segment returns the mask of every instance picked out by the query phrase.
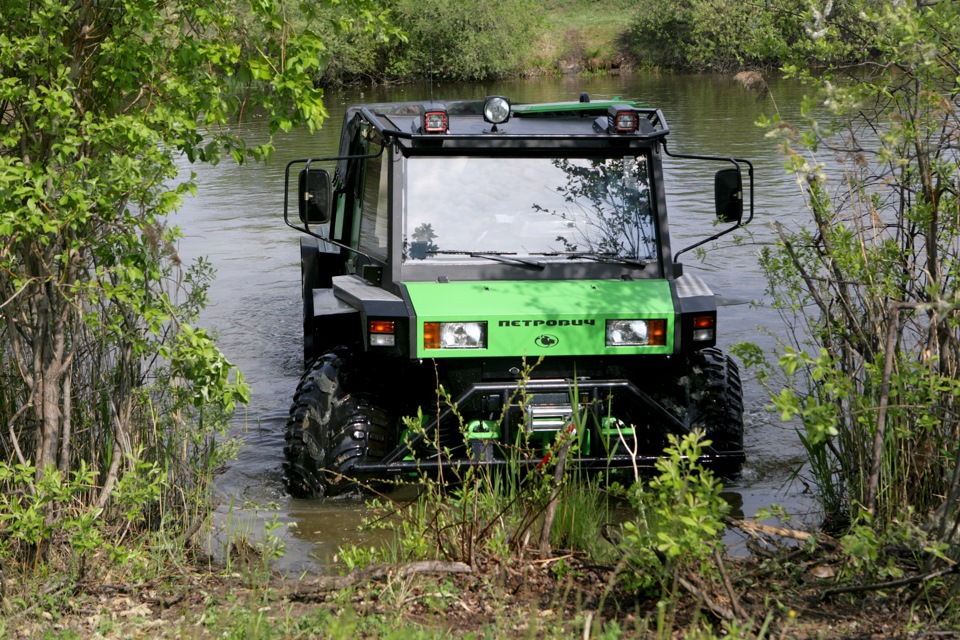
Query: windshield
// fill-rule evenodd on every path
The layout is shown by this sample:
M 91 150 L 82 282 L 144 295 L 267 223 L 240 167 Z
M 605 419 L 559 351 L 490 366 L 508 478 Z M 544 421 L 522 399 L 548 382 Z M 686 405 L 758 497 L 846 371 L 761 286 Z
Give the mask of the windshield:
M 617 258 L 648 262 L 658 259 L 646 157 L 617 158 L 553 158 L 409 157 L 404 202 L 404 260 L 418 262 L 448 262 L 488 258 L 492 255 L 536 256 L 538 260 L 556 260 Z

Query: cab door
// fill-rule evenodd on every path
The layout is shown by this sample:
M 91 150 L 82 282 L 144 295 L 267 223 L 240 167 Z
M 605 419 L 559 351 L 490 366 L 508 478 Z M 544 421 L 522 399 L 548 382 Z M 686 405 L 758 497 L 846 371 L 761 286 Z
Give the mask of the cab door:
M 364 265 L 382 266 L 387 262 L 389 231 L 389 208 L 388 173 L 389 151 L 384 148 L 383 139 L 375 129 L 361 120 L 355 130 L 348 152 L 350 156 L 359 156 L 345 161 L 338 168 L 338 176 L 341 182 L 334 231 L 335 238 L 361 252 L 352 254 L 347 261 L 347 273 L 360 273 Z

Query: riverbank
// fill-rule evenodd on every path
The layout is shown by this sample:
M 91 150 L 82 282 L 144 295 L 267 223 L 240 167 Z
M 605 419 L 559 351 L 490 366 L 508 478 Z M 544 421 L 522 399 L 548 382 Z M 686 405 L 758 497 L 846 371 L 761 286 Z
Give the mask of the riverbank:
M 398 32 L 332 31 L 322 33 L 329 50 L 338 52 L 325 61 L 323 72 L 315 81 L 325 87 L 392 85 L 419 82 L 467 81 L 472 82 L 524 77 L 582 75 L 603 75 L 627 71 L 633 67 L 623 39 L 637 10 L 626 0 L 611 0 L 602 4 L 593 0 L 513 0 L 489 3 L 483 0 L 465 0 L 454 5 L 436 0 L 423 1 L 397 0 L 388 17 Z
M 346 574 L 293 579 L 273 574 L 258 557 L 234 554 L 228 566 L 218 566 L 201 556 L 137 583 L 113 580 L 94 571 L 78 583 L 49 588 L 37 605 L 0 622 L 0 636 L 12 638 L 187 638 L 242 638 L 254 640 L 305 638 L 628 638 L 888 638 L 957 637 L 958 631 L 924 618 L 910 604 L 915 597 L 936 598 L 945 595 L 921 577 L 881 590 L 872 585 L 852 585 L 839 579 L 845 559 L 828 544 L 788 550 L 785 541 L 804 532 L 754 532 L 754 539 L 781 546 L 780 551 L 745 558 L 726 557 L 721 565 L 723 581 L 712 582 L 694 574 L 678 575 L 669 600 L 643 599 L 613 580 L 614 567 L 595 565 L 577 554 L 560 552 L 548 557 L 507 562 L 490 562 L 474 570 L 458 563 L 419 563 L 387 567 L 380 566 Z

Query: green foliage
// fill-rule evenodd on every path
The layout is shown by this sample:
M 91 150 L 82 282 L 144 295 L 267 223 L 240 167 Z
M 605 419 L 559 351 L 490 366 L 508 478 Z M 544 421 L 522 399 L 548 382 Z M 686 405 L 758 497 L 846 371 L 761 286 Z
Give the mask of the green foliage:
M 536 39 L 540 26 L 541 10 L 539 0 L 469 0 L 453 3 L 442 0 L 394 0 L 394 9 L 398 24 L 408 34 L 408 40 L 390 60 L 389 73 L 406 77 L 457 80 L 484 80 L 517 72 Z
M 329 58 L 323 77 L 327 83 L 353 79 L 394 80 L 483 80 L 516 74 L 520 71 L 542 28 L 542 12 L 540 0 L 469 0 L 458 2 L 444 2 L 440 0 L 391 0 L 384 4 L 397 30 L 365 29 L 360 26 L 331 28 L 324 34 L 338 54 Z M 335 5 L 321 10 L 332 16 L 341 11 Z
M 622 550 L 627 567 L 622 577 L 628 586 L 652 596 L 668 594 L 673 587 L 674 574 L 679 569 L 692 569 L 703 578 L 715 573 L 710 559 L 723 527 L 722 521 L 730 506 L 721 498 L 722 485 L 709 470 L 704 469 L 697 463 L 703 446 L 710 442 L 701 440 L 702 434 L 693 433 L 680 438 L 671 434 L 665 456 L 656 462 L 657 475 L 648 482 L 639 481 L 628 490 L 627 497 L 637 513 L 636 519 L 624 523 Z
M 943 543 L 932 539 L 931 535 L 909 520 L 895 521 L 893 526 L 878 530 L 868 513 L 862 511 L 844 536 L 840 540 L 840 555 L 842 563 L 840 580 L 865 584 L 880 583 L 904 578 L 904 567 L 927 566 L 932 561 L 950 561 L 948 555 L 949 547 Z
M 609 497 L 597 481 L 589 481 L 564 465 L 566 451 L 576 451 L 581 445 L 577 429 L 562 430 L 544 450 L 528 440 L 528 430 L 520 428 L 517 443 L 503 452 L 515 463 L 504 469 L 467 466 L 437 476 L 429 460 L 422 461 L 423 470 L 418 476 L 419 496 L 410 502 L 375 501 L 374 506 L 380 515 L 367 521 L 365 526 L 390 532 L 390 544 L 378 549 L 347 545 L 339 549 L 338 556 L 348 569 L 360 568 L 376 562 L 407 562 L 426 559 L 460 561 L 476 567 L 479 562 L 504 562 L 521 555 L 539 542 L 539 552 L 546 553 L 554 546 L 588 553 L 597 559 L 612 555 L 612 549 L 599 534 L 609 515 Z M 452 456 L 424 429 L 425 419 L 421 411 L 417 416 L 403 419 L 408 435 L 424 437 L 446 460 Z M 514 395 L 505 406 L 525 403 L 525 384 L 534 365 L 526 365 Z M 439 406 L 450 407 L 461 421 L 461 429 L 466 436 L 466 428 L 449 394 L 441 387 L 438 391 Z M 588 409 L 575 419 L 574 424 L 586 424 Z M 570 397 L 580 397 L 574 388 Z
M 9 487 L 29 487 L 33 490 L 0 495 L 0 556 L 8 561 L 19 558 L 29 562 L 38 562 L 41 547 L 50 540 L 64 540 L 75 567 L 81 560 L 96 555 L 113 567 L 124 567 L 134 562 L 138 553 L 125 547 L 120 533 L 125 529 L 137 526 L 145 517 L 144 509 L 159 500 L 166 482 L 156 465 L 135 461 L 135 472 L 125 475 L 115 488 L 113 506 L 110 511 L 86 503 L 85 496 L 94 486 L 97 474 L 83 464 L 67 478 L 52 466 L 39 473 L 33 466 L 20 464 L 10 465 L 0 462 L 0 484 Z
M 553 465 L 546 466 L 521 477 L 518 467 L 504 474 L 470 469 L 458 476 L 441 481 L 429 476 L 421 477 L 422 489 L 417 499 L 408 503 L 375 501 L 373 505 L 382 515 L 367 521 L 365 526 L 389 532 L 391 542 L 377 550 L 349 545 L 338 550 L 338 556 L 348 569 L 359 568 L 378 562 L 407 562 L 426 559 L 460 561 L 475 565 L 479 560 L 501 562 L 521 554 L 542 535 L 541 527 L 550 526 L 548 533 L 551 544 L 588 553 L 599 558 L 610 555 L 611 550 L 599 536 L 600 527 L 608 520 L 608 496 L 596 482 L 576 481 L 564 476 L 553 523 L 546 524 L 543 517 L 554 486 Z
M 295 31 L 306 28 L 315 30 L 324 46 L 320 54 L 320 67 L 315 71 L 314 81 L 326 85 L 367 78 L 383 79 L 383 71 L 392 52 L 407 39 L 402 29 L 396 25 L 396 18 L 391 9 L 391 3 L 372 0 L 352 0 L 348 2 L 333 2 L 315 3 L 306 14 L 290 10 Z M 295 0 L 285 0 L 286 4 L 292 8 Z
M 641 66 L 675 68 L 726 72 L 743 68 L 778 65 L 795 55 L 804 56 L 808 64 L 864 60 L 872 53 L 868 42 L 865 48 L 862 40 L 870 31 L 860 16 L 863 10 L 881 3 L 876 0 L 858 0 L 851 2 L 828 2 L 823 6 L 816 0 L 778 0 L 762 3 L 732 3 L 725 0 L 686 0 L 670 3 L 641 0 L 625 37 L 625 44 Z
M 884 4 L 865 8 L 861 19 L 870 32 L 860 43 L 875 52 L 878 64 L 851 69 L 808 71 L 803 49 L 796 50 L 789 70 L 809 81 L 817 96 L 802 107 L 803 127 L 774 119 L 766 123 L 785 154 L 787 169 L 795 175 L 807 202 L 807 218 L 795 227 L 776 225 L 777 242 L 761 254 L 761 264 L 769 278 L 768 299 L 785 314 L 795 340 L 781 349 L 780 363 L 791 388 L 774 392 L 773 406 L 787 419 L 797 417 L 823 505 L 835 524 L 850 524 L 861 511 L 871 515 L 870 524 L 881 537 L 898 520 L 934 513 L 932 529 L 949 540 L 960 494 L 958 398 L 960 394 L 960 296 L 956 276 L 960 268 L 960 193 L 957 188 L 960 160 L 954 150 L 960 127 L 951 99 L 959 90 L 955 45 L 960 39 L 960 5 L 942 2 L 917 6 Z M 873 534 L 858 524 L 844 543 L 869 560 Z M 823 41 L 826 56 L 843 51 Z M 829 148 L 831 167 L 820 154 Z
M 246 384 L 216 346 L 212 335 L 195 325 L 213 272 L 207 263 L 183 266 L 174 246 L 180 232 L 165 222 L 185 197 L 197 191 L 191 175 L 178 172 L 177 159 L 215 163 L 226 157 L 238 162 L 266 157 L 271 144 L 248 147 L 236 126 L 238 115 L 255 109 L 268 120 L 271 134 L 301 126 L 314 131 L 326 116 L 321 91 L 312 84 L 328 53 L 315 25 L 324 19 L 314 2 L 197 0 L 188 2 L 11 0 L 3 4 L 4 31 L 0 34 L 0 430 L 0 491 L 4 506 L 0 527 L 1 562 L 56 559 L 59 546 L 69 545 L 71 554 L 132 558 L 133 550 L 119 542 L 131 532 L 188 530 L 206 515 L 212 476 L 234 449 L 224 438 L 231 412 L 249 399 Z M 380 12 L 367 0 L 340 2 L 339 23 L 351 18 L 359 25 L 380 24 Z

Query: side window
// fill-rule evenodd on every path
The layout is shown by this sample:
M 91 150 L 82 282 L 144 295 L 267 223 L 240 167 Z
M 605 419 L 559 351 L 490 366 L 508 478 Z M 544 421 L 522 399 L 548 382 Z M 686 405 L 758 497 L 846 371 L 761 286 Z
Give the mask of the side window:
M 361 196 L 362 201 L 360 217 L 358 249 L 382 260 L 387 259 L 388 225 L 389 221 L 388 170 L 389 152 L 385 150 L 379 157 L 368 158 L 365 162 Z M 366 150 L 367 154 L 374 154 L 381 150 L 380 140 L 370 139 Z
M 362 197 L 361 181 L 362 173 L 362 161 L 342 159 L 337 164 L 334 179 L 336 190 L 336 211 L 332 233 L 333 238 L 339 241 L 349 243 L 356 237 L 356 216 Z M 346 149 L 347 155 L 363 155 L 365 142 L 358 132 L 361 125 L 357 116 L 344 123 L 341 135 L 340 149 Z

